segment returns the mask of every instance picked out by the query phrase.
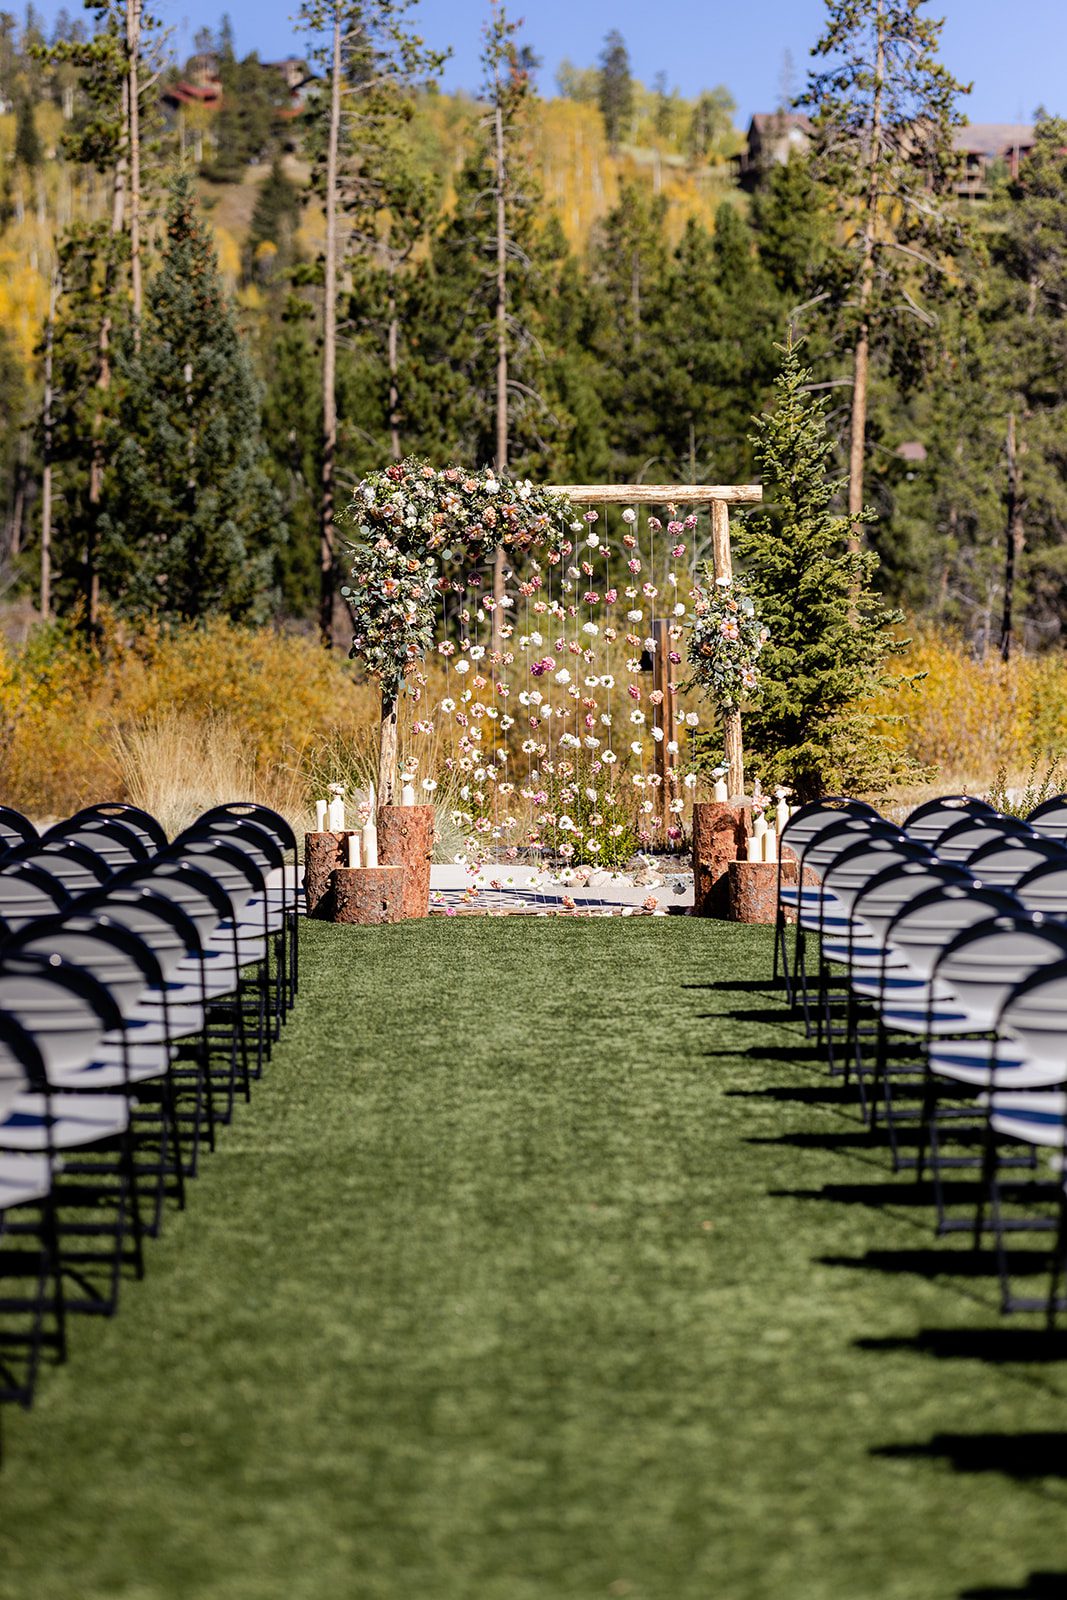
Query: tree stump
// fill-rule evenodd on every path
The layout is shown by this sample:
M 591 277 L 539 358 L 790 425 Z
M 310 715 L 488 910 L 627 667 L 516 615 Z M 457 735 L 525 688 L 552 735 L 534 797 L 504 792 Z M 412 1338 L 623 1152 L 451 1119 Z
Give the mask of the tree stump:
M 406 869 L 402 866 L 379 866 L 372 868 L 356 868 L 338 867 L 333 874 L 334 922 L 361 925 L 377 925 L 405 921 L 405 891 Z
M 730 863 L 725 879 L 726 917 L 733 921 L 754 924 L 772 924 L 776 921 L 778 868 L 776 863 L 754 863 L 739 860 Z M 795 882 L 795 868 L 792 875 Z
M 750 810 L 744 803 L 711 801 L 693 805 L 694 915 L 725 917 L 729 915 L 726 877 L 730 864 L 745 856 L 750 829 Z
M 401 866 L 406 869 L 405 890 L 405 915 L 410 918 L 424 918 L 429 914 L 430 872 L 434 843 L 435 811 L 433 806 L 380 806 L 377 817 L 379 861 L 384 865 Z
M 357 829 L 335 832 L 308 833 L 305 837 L 304 868 L 304 883 L 307 915 L 320 920 L 334 920 L 333 874 L 339 867 L 347 867 L 348 837 Z

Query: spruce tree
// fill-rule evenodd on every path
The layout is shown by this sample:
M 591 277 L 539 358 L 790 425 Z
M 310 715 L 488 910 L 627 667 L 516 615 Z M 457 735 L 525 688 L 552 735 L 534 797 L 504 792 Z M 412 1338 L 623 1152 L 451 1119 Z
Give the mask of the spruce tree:
M 617 151 L 627 123 L 632 114 L 634 96 L 628 51 L 621 33 L 614 28 L 605 38 L 603 51 L 600 60 L 599 103 L 610 148 L 613 153 Z
M 14 153 L 14 161 L 29 171 L 35 171 L 42 163 L 42 149 L 34 117 L 34 108 L 27 97 L 20 101 L 18 106 Z
M 860 792 L 882 789 L 895 775 L 900 759 L 874 727 L 863 703 L 875 690 L 893 681 L 887 661 L 903 647 L 891 631 L 901 615 L 887 611 L 872 585 L 877 557 L 848 548 L 851 519 L 834 509 L 845 482 L 829 479 L 826 472 L 834 447 L 826 426 L 826 401 L 805 391 L 810 378 L 791 342 L 784 346 L 775 409 L 759 419 L 753 442 L 764 485 L 764 509 L 740 527 L 734 545 L 770 639 L 760 659 L 761 690 L 745 720 L 745 739 L 764 784 L 787 782 L 802 802 L 832 791 Z M 861 510 L 862 521 L 872 520 L 873 512 Z
M 159 270 L 149 285 L 139 352 L 129 342 L 122 354 L 123 400 L 111 491 L 104 521 L 107 564 L 120 607 L 128 613 L 158 613 L 191 621 L 215 613 L 251 620 L 263 619 L 270 604 L 274 551 L 282 536 L 279 499 L 270 479 L 260 428 L 260 391 L 223 286 L 210 233 L 197 213 L 190 181 L 183 175 L 174 184 L 166 221 L 166 235 Z

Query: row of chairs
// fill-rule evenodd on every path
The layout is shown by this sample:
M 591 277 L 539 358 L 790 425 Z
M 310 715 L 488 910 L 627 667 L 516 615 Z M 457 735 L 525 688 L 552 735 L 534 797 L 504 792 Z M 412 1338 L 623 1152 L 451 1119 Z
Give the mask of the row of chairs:
M 929 1182 L 938 1235 L 966 1231 L 978 1252 L 991 1240 L 1004 1312 L 1041 1311 L 1051 1327 L 1067 1302 L 1067 794 L 1044 802 L 1025 819 L 1003 815 L 981 798 L 952 794 L 924 803 L 898 827 L 866 803 L 837 796 L 802 807 L 783 829 L 786 864 L 779 867 L 773 974 L 810 1036 L 826 1053 L 829 1071 L 854 1087 L 860 1115 L 873 1134 L 885 1138 L 895 1171 L 913 1169 L 919 1182 Z M 1016 1277 L 1047 1268 L 1047 1285 L 1039 1295 L 1017 1291 Z M 1018 1245 L 1030 1234 L 1043 1235 L 1042 1248 L 1019 1252 Z
M 161 1231 L 169 1197 L 181 1207 L 204 1148 L 214 1148 L 217 1127 L 231 1120 L 238 1097 L 248 1098 L 296 997 L 299 982 L 296 873 L 285 869 L 297 843 L 286 820 L 264 806 L 238 803 L 212 808 L 170 843 L 156 819 L 134 806 L 119 803 L 93 806 L 41 833 L 21 814 L 0 806 L 0 1399 L 30 1406 L 42 1357 L 49 1348 L 65 1360 L 70 1313 L 114 1314 L 126 1270 L 144 1274 L 144 1239 Z

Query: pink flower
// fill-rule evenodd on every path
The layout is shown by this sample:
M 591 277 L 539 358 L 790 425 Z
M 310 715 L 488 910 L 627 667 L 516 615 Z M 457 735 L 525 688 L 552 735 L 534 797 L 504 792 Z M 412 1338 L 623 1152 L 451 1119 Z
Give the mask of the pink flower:
M 659 531 L 662 527 L 662 523 L 659 518 L 650 515 L 647 520 L 649 529 L 653 531 Z
M 670 537 L 676 538 L 684 532 L 684 525 L 682 522 L 673 520 L 668 523 L 667 531 Z
M 599 515 L 596 509 L 591 508 L 584 513 L 584 520 L 588 523 L 592 524 L 598 521 Z
M 655 911 L 658 906 L 658 901 L 657 897 L 653 895 L 649 895 L 642 903 L 642 909 L 649 912 Z
M 674 558 L 680 558 L 686 553 L 686 545 L 683 543 L 677 543 L 672 549 L 671 553 Z
M 550 656 L 545 656 L 539 660 L 531 663 L 530 669 L 532 676 L 539 677 L 554 669 L 556 665 L 556 661 L 554 657 Z
M 639 559 L 635 558 L 631 558 L 627 563 L 627 566 L 630 572 L 635 574 L 641 572 L 641 563 Z
M 613 604 L 617 598 L 617 590 L 614 588 L 609 588 L 605 593 L 604 597 L 606 604 Z
M 635 684 L 632 683 L 628 685 L 628 694 L 630 698 L 636 701 L 639 701 L 641 697 L 641 692 L 639 687 Z

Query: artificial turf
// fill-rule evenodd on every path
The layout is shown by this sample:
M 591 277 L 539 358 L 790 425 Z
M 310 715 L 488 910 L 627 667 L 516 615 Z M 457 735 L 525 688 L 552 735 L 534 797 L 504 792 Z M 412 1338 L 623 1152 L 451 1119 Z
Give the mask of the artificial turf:
M 895 1179 L 778 1005 L 759 986 L 770 960 L 768 931 L 680 919 L 547 920 L 448 919 L 375 930 L 306 927 L 299 1004 L 263 1080 L 150 1253 L 146 1281 L 127 1285 L 114 1322 L 74 1324 L 70 1364 L 44 1373 L 33 1413 L 8 1415 L 0 1495 L 1 1600 L 641 1600 L 936 1600 L 1067 1595 L 1067 1344 L 999 1321 L 992 1281 L 975 1273 L 962 1238 L 935 1246 L 912 1178 Z

